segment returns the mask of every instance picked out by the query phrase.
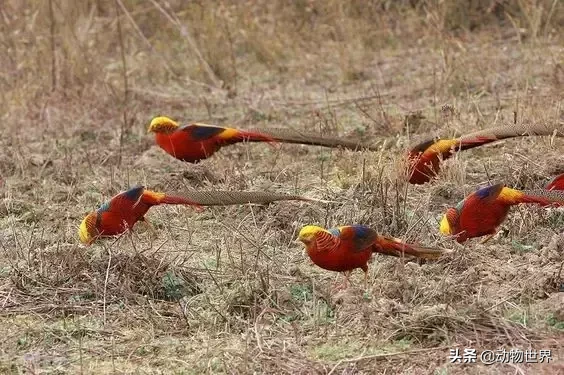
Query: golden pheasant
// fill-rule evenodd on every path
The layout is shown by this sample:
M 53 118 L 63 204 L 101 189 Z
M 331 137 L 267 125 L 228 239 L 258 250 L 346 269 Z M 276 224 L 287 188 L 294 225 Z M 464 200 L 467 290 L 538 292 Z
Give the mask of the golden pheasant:
M 562 123 L 556 126 L 550 126 L 541 124 L 529 125 L 512 125 L 497 127 L 476 132 L 453 139 L 431 139 L 417 144 L 410 149 L 407 156 L 408 162 L 408 170 L 409 182 L 413 184 L 423 184 L 429 181 L 437 175 L 440 169 L 440 165 L 441 161 L 450 157 L 459 151 L 466 150 L 504 139 L 523 136 L 545 136 L 552 135 L 564 137 L 564 131 Z
M 128 190 L 120 193 L 111 198 L 109 201 L 100 206 L 97 210 L 90 213 L 85 217 L 80 225 L 78 233 L 81 243 L 90 244 L 97 238 L 103 236 L 112 236 L 120 234 L 133 227 L 139 221 L 146 221 L 144 216 L 152 206 L 162 204 L 179 204 L 195 206 L 201 209 L 199 204 L 186 198 L 175 196 L 171 196 L 161 193 L 148 190 L 141 186 L 136 186 Z
M 122 233 L 131 228 L 139 221 L 144 221 L 149 225 L 145 215 L 151 206 L 163 204 L 172 204 L 191 205 L 202 211 L 201 206 L 219 206 L 243 204 L 265 204 L 277 201 L 293 200 L 328 203 L 327 201 L 295 195 L 286 194 L 263 191 L 259 192 L 245 191 L 223 191 L 219 190 L 203 191 L 190 191 L 171 195 L 148 190 L 141 186 L 137 186 L 118 194 L 85 217 L 79 227 L 79 238 L 82 243 L 90 244 L 99 237 L 114 236 Z
M 250 130 L 241 130 L 233 128 L 197 123 L 182 126 L 168 117 L 161 116 L 153 118 L 147 131 L 154 133 L 157 144 L 170 155 L 180 160 L 193 163 L 208 158 L 224 146 L 242 142 L 265 142 L 272 143 L 276 142 L 315 145 L 330 147 L 339 147 L 351 149 L 367 148 L 373 150 L 377 148 L 363 145 L 361 143 L 343 139 L 324 137 L 304 133 L 290 129 Z
M 457 235 L 457 240 L 460 244 L 471 238 L 489 235 L 488 240 L 496 233 L 498 228 L 507 216 L 511 206 L 523 203 L 533 203 L 545 206 L 564 206 L 564 192 L 559 191 L 533 190 L 521 191 L 509 188 L 500 183 L 482 188 L 471 194 L 454 207 L 448 208 L 440 222 L 440 232 L 445 235 Z
M 424 247 L 405 243 L 398 239 L 379 235 L 375 230 L 367 226 L 359 225 L 342 226 L 337 228 L 327 229 L 309 224 L 301 229 L 298 236 L 298 240 L 304 243 L 309 257 L 316 265 L 324 269 L 344 273 L 346 286 L 349 282 L 349 277 L 354 269 L 361 268 L 364 272 L 365 289 L 367 284 L 368 261 L 373 253 L 379 253 L 398 257 L 404 255 L 427 259 L 435 259 L 448 252 L 448 250 Z

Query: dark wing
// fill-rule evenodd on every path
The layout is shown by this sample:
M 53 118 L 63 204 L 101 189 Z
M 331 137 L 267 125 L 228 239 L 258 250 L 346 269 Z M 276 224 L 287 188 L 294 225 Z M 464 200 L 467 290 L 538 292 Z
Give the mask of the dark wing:
M 122 195 L 126 198 L 130 200 L 135 202 L 139 200 L 141 196 L 142 196 L 145 189 L 143 185 L 137 185 L 115 196 L 117 197 Z
M 505 186 L 502 182 L 497 184 L 485 187 L 482 188 L 476 191 L 473 195 L 481 200 L 486 201 L 492 201 L 496 199 L 499 195 L 501 191 Z
M 339 237 L 343 242 L 347 242 L 352 243 L 353 247 L 355 251 L 361 251 L 374 244 L 378 237 L 378 233 L 373 229 L 369 227 L 362 225 L 352 225 L 350 226 L 343 226 L 338 228 L 339 232 Z
M 144 190 L 144 186 L 138 185 L 126 191 L 120 193 L 112 197 L 110 201 L 103 204 L 98 210 L 98 212 L 112 211 L 115 212 L 122 212 L 125 210 L 130 210 L 142 197 Z
M 211 126 L 195 124 L 189 124 L 191 125 L 186 125 L 180 128 L 179 131 L 183 131 L 187 132 L 190 136 L 192 140 L 197 141 L 203 141 L 214 137 L 220 134 L 225 131 L 225 128 L 216 126 Z

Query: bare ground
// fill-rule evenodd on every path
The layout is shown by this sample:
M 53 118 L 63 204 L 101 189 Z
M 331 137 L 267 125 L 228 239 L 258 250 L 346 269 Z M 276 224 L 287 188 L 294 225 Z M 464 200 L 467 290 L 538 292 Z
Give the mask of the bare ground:
M 487 374 L 564 374 L 564 296 L 558 287 L 564 280 L 563 210 L 515 207 L 498 236 L 483 246 L 475 239 L 462 246 L 438 234 L 440 213 L 483 184 L 500 181 L 517 188 L 541 188 L 553 174 L 563 172 L 564 141 L 548 137 L 507 140 L 461 154 L 446 163 L 439 179 L 423 186 L 406 185 L 401 170 L 402 154 L 413 139 L 434 134 L 448 136 L 512 121 L 556 123 L 563 120 L 564 62 L 561 4 L 557 4 L 549 23 L 513 20 L 514 25 L 486 25 L 473 32 L 446 30 L 449 13 L 429 7 L 425 16 L 408 9 L 400 15 L 378 18 L 375 25 L 349 10 L 307 2 L 296 21 L 283 8 L 243 6 L 171 5 L 181 25 L 188 25 L 195 48 L 181 29 L 149 1 L 144 5 L 122 2 L 119 30 L 113 1 L 84 2 L 53 1 L 53 46 L 48 5 L 7 3 L 2 40 L 8 53 L 0 61 L 7 74 L 3 77 L 0 179 L 3 200 L 0 209 L 0 333 L 0 373 L 118 373 Z M 210 208 L 201 214 L 183 207 L 156 207 L 148 214 L 160 233 L 153 239 L 140 223 L 132 234 L 83 248 L 75 233 L 83 216 L 116 193 L 136 183 L 161 191 L 209 188 L 286 191 L 340 202 L 332 205 L 286 202 L 263 206 Z M 162 113 L 177 119 L 247 127 L 287 126 L 314 132 L 360 136 L 382 144 L 381 152 L 351 152 L 296 145 L 245 144 L 228 147 L 196 166 L 176 161 L 159 149 L 145 130 L 151 118 Z M 437 262 L 421 264 L 376 255 L 370 266 L 370 286 L 363 292 L 361 271 L 353 275 L 354 287 L 337 293 L 332 289 L 339 275 L 314 267 L 295 240 L 300 227 L 307 224 L 332 226 L 367 223 L 387 234 L 410 241 L 454 249 L 454 253 Z M 452 348 L 553 350 L 550 364 L 450 364 L 447 355 Z M 122 47 L 126 63 L 128 94 L 124 97 Z

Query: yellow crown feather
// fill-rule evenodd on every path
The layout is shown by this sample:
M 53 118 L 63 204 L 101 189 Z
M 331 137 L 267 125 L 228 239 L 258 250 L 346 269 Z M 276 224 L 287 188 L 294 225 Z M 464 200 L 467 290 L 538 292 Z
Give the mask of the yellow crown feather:
M 303 242 L 306 241 L 311 241 L 318 233 L 323 232 L 327 232 L 327 230 L 321 227 L 313 225 L 308 225 L 303 227 L 300 231 L 297 239 Z
M 169 133 L 175 131 L 179 127 L 178 123 L 168 117 L 164 116 L 153 117 L 148 129 L 148 132 L 163 133 Z

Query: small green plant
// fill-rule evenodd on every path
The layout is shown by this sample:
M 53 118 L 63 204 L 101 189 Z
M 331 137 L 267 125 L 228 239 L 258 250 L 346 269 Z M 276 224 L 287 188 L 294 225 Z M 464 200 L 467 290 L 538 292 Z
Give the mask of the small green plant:
M 328 323 L 333 321 L 335 317 L 335 312 L 333 308 L 323 300 L 319 300 L 317 305 L 316 308 L 317 316 L 322 323 Z
M 564 224 L 564 214 L 555 210 L 551 212 L 550 212 L 546 220 L 546 221 L 550 227 L 556 229 L 560 229 Z
M 515 251 L 516 253 L 521 254 L 530 252 L 535 250 L 537 247 L 533 245 L 527 245 L 515 240 L 514 239 L 511 243 L 512 247 Z
M 342 360 L 347 358 L 351 358 L 358 355 L 362 350 L 359 343 L 350 343 L 345 342 L 341 343 L 326 343 L 319 346 L 313 349 L 313 355 L 317 358 L 325 360 L 333 361 L 337 361 Z
M 25 335 L 17 339 L 17 346 L 21 349 L 26 348 L 30 345 L 29 341 L 29 337 L 26 335 Z
M 87 292 L 80 294 L 73 295 L 68 298 L 69 302 L 74 303 L 78 303 L 84 301 L 92 300 L 95 299 L 96 295 L 91 291 L 87 291 Z
M 171 300 L 176 300 L 180 299 L 183 295 L 182 291 L 185 285 L 185 281 L 181 278 L 177 276 L 172 272 L 168 271 L 163 277 L 162 281 L 164 289 L 166 299 Z
M 310 286 L 306 284 L 295 284 L 290 287 L 290 292 L 294 300 L 304 302 L 313 300 L 312 299 L 312 291 Z
M 514 310 L 509 313 L 508 318 L 512 322 L 520 324 L 524 326 L 527 326 L 529 322 L 529 316 L 527 315 L 525 311 L 520 311 Z
M 546 320 L 549 325 L 558 330 L 564 331 L 564 321 L 560 320 L 553 314 L 552 314 L 548 316 Z
M 207 269 L 213 270 L 217 269 L 217 262 L 216 258 L 211 258 L 204 261 L 203 262 L 204 267 L 209 268 Z

